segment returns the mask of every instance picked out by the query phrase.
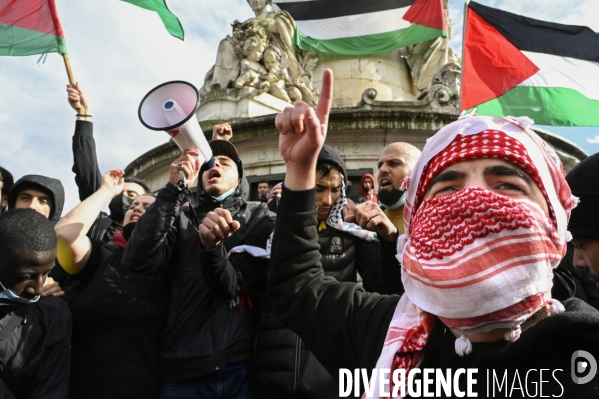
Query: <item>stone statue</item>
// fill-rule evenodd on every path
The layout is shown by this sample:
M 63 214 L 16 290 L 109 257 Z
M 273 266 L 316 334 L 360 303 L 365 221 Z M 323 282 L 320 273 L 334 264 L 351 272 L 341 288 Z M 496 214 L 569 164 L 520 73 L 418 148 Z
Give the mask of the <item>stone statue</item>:
M 449 44 L 452 34 L 452 29 L 453 23 L 450 19 L 448 13 L 448 5 L 447 0 L 444 0 L 445 16 L 447 23 L 448 37 L 444 38 L 440 37 L 413 45 L 407 47 L 407 54 L 406 59 L 411 72 L 412 80 L 416 95 L 427 89 L 432 79 L 442 66 L 449 63 L 460 63 L 460 59 Z
M 247 39 L 244 44 L 243 53 L 245 57 L 240 64 L 241 68 L 239 77 L 235 80 L 234 88 L 240 88 L 244 86 L 256 87 L 259 82 L 259 78 L 267 72 L 263 65 L 259 63 L 262 58 L 265 48 L 265 43 L 258 37 L 253 36 Z
M 256 16 L 244 22 L 234 21 L 232 36 L 227 36 L 219 45 L 216 62 L 207 74 L 203 86 L 200 91 L 201 96 L 213 90 L 248 87 L 258 89 L 250 92 L 255 95 L 265 92 L 290 103 L 301 100 L 311 103 L 315 100 L 311 86 L 311 74 L 318 59 L 311 56 L 309 64 L 301 65 L 293 43 L 293 37 L 295 30 L 295 22 L 287 11 L 268 11 L 267 6 L 271 5 L 271 0 L 247 0 Z M 264 65 L 269 62 L 269 68 Z M 269 48 L 273 50 L 264 51 Z
M 264 52 L 263 61 L 268 73 L 260 77 L 263 81 L 261 85 L 262 90 L 278 98 L 287 102 L 294 103 L 302 99 L 302 95 L 298 88 L 294 84 L 291 80 L 287 68 L 281 68 L 281 56 L 274 47 L 270 47 Z

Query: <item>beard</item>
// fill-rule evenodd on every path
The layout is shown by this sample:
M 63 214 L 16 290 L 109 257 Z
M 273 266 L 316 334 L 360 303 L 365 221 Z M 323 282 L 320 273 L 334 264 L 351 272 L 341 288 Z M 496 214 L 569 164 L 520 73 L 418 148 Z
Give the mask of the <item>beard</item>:
M 379 190 L 378 194 L 378 198 L 379 202 L 388 207 L 393 205 L 397 203 L 405 192 L 395 188 L 390 189 L 392 190 Z

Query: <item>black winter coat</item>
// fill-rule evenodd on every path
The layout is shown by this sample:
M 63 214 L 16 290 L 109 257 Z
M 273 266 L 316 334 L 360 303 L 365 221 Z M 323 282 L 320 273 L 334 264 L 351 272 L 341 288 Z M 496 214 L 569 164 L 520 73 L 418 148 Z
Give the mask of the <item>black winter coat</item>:
M 307 345 L 301 339 L 278 320 L 271 311 L 263 312 L 256 342 L 256 351 L 252 364 L 250 378 L 252 397 L 257 399 L 286 397 L 291 398 L 311 397 L 307 387 L 312 388 L 311 392 L 317 392 L 316 396 L 323 399 L 336 397 L 337 383 L 311 354 Z M 362 278 L 365 290 L 373 292 L 387 292 L 385 281 L 389 279 L 388 274 L 400 267 L 395 257 L 396 249 L 396 242 L 382 242 L 380 246 L 363 240 L 348 233 L 328 227 L 317 234 L 324 274 L 338 281 L 356 283 L 358 272 Z
M 0 300 L 0 329 L 4 329 L 15 314 L 22 318 L 20 322 L 12 332 L 0 342 L 0 368 L 1 372 L 0 393 L 0 398 L 37 399 L 64 399 L 69 397 L 69 374 L 71 366 L 71 315 L 66 304 L 62 299 L 50 297 L 41 297 L 38 302 L 26 305 L 17 304 L 4 299 Z
M 291 191 L 284 188 L 276 224 L 272 250 L 269 286 L 272 306 L 276 316 L 301 337 L 331 374 L 338 377 L 340 368 L 351 370 L 365 368 L 370 372 L 375 366 L 380 355 L 388 328 L 399 299 L 396 295 L 387 296 L 366 292 L 357 285 L 337 282 L 325 276 L 321 266 L 318 248 L 313 190 Z M 583 398 L 595 398 L 599 389 L 599 372 L 589 383 L 577 385 L 571 377 L 571 359 L 575 351 L 584 350 L 599 360 L 599 312 L 574 297 L 563 302 L 567 312 L 544 318 L 523 332 L 520 338 L 512 344 L 502 341 L 487 343 L 473 343 L 473 353 L 460 358 L 455 352 L 455 337 L 447 331 L 440 322 L 436 323 L 427 344 L 424 358 L 420 367 L 441 369 L 478 368 L 477 383 L 473 386 L 479 397 L 540 397 L 533 391 L 542 383 L 544 397 Z M 510 388 L 496 389 L 494 395 L 487 394 L 487 375 L 493 371 L 502 379 L 505 373 Z M 460 379 L 460 389 L 464 391 L 464 379 Z M 533 370 L 526 383 L 525 379 L 528 370 Z M 551 370 L 540 376 L 540 369 Z M 435 392 L 434 382 L 429 391 Z
M 228 257 L 230 248 L 244 244 L 264 248 L 274 226 L 274 217 L 260 203 L 247 203 L 242 199 L 243 189 L 239 189 L 222 203 L 223 207 L 231 212 L 234 219 L 240 222 L 241 226 L 233 235 L 211 251 L 203 250 L 190 208 L 180 206 L 183 197 L 177 188 L 167 183 L 154 202 L 138 222 L 124 253 L 124 262 L 136 262 L 153 267 L 158 264 L 169 267 L 172 279 L 172 290 L 171 305 L 161 351 L 163 382 L 175 382 L 191 379 L 220 370 L 233 363 L 250 361 L 255 318 L 250 310 L 252 303 L 245 294 L 253 288 L 267 267 L 267 261 L 244 253 Z M 200 224 L 208 212 L 222 204 L 203 193 L 196 211 Z M 172 227 L 171 233 L 160 236 L 145 237 L 139 232 L 146 231 L 145 224 L 155 224 Z M 232 302 L 241 297 L 238 306 L 231 306 Z

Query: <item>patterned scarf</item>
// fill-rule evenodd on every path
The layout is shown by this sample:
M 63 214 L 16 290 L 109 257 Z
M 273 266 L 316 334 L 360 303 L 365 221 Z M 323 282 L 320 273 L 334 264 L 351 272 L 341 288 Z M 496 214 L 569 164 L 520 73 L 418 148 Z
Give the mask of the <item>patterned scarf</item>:
M 393 317 L 376 368 L 401 369 L 407 373 L 421 362 L 424 348 L 437 318 L 462 336 L 456 340 L 455 351 L 462 356 L 471 353 L 472 347 L 467 335 L 503 328 L 510 329 L 505 339 L 512 343 L 520 337 L 520 324 L 544 306 L 551 315 L 565 310 L 559 302 L 551 299 L 552 271 L 565 253 L 566 229 L 569 213 L 575 202 L 565 181 L 559 157 L 529 128 L 530 119 L 466 117 L 446 126 L 428 141 L 410 177 L 405 181 L 408 191 L 404 212 L 405 234 L 400 237 L 398 244 L 398 257 L 402 262 L 402 279 L 406 292 L 400 300 Z M 483 158 L 495 158 L 510 161 L 528 172 L 545 196 L 550 214 L 549 218 L 537 204 L 518 200 L 477 187 L 468 188 L 453 194 L 424 200 L 430 181 L 448 166 L 463 161 Z M 378 381 L 373 379 L 375 397 L 378 398 Z M 386 390 L 392 392 L 393 386 Z
M 358 225 L 353 223 L 345 222 L 342 215 L 342 209 L 346 206 L 347 202 L 345 190 L 346 190 L 344 176 L 341 174 L 342 188 L 340 194 L 336 201 L 333 205 L 326 219 L 326 224 L 327 224 L 335 229 L 346 232 L 367 241 L 374 242 L 380 242 L 380 241 L 376 233 L 363 229 Z

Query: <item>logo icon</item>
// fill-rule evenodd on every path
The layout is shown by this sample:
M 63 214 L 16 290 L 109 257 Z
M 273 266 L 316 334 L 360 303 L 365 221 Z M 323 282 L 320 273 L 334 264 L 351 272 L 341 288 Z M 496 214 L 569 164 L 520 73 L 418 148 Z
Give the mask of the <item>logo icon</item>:
M 589 382 L 594 378 L 597 373 L 597 362 L 595 358 L 588 352 L 582 350 L 578 350 L 573 353 L 571 359 L 571 376 L 574 383 L 579 384 L 585 384 Z M 585 374 L 587 376 L 580 376 Z

